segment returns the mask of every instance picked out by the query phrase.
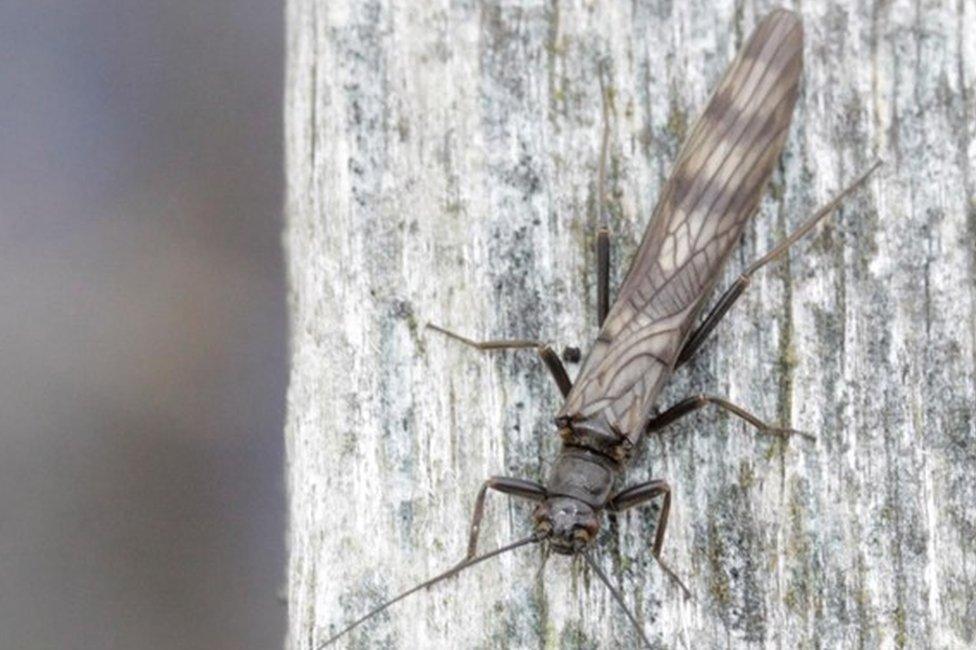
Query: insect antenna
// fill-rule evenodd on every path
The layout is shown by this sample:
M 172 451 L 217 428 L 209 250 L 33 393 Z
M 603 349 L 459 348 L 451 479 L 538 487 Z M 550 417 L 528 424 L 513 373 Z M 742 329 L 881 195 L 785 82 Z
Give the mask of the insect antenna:
M 542 559 L 540 563 L 539 567 L 536 573 L 535 579 L 537 583 L 542 581 L 544 576 L 545 569 L 550 555 L 550 547 L 547 545 L 543 547 L 543 552 Z
M 319 650 L 331 644 L 361 624 L 377 615 L 399 601 L 416 592 L 430 587 L 439 582 L 452 577 L 464 570 L 483 561 L 534 542 L 538 542 L 544 539 L 540 535 L 534 534 L 527 537 L 470 559 L 464 560 L 450 569 L 421 583 L 378 606 L 331 637 L 317 646 Z
M 610 591 L 617 602 L 624 611 L 644 643 L 649 648 L 653 647 L 644 632 L 636 617 L 627 606 L 622 596 L 599 567 L 586 552 L 581 552 L 582 555 L 588 564 Z

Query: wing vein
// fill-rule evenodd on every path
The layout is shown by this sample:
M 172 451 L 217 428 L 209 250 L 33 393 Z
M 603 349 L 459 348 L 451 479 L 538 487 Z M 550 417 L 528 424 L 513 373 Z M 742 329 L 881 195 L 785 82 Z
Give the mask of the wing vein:
M 748 217 L 756 211 L 761 192 L 767 183 L 784 144 L 797 94 L 797 86 L 802 63 L 803 29 L 795 14 L 779 9 L 763 18 L 722 77 L 679 154 L 616 299 L 558 417 L 568 422 L 598 416 L 635 443 L 663 381 L 667 378 L 705 295 L 713 286 Z

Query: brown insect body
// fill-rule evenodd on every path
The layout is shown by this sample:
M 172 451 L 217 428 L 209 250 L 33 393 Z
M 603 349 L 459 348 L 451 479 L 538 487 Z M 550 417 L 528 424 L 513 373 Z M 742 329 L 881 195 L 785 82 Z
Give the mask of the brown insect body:
M 558 554 L 575 554 L 594 540 L 599 530 L 601 513 L 608 503 L 612 488 L 622 470 L 620 463 L 589 448 L 564 444 L 546 485 L 546 499 L 537 508 L 534 514 L 536 530 L 539 535 L 549 540 L 550 546 Z
M 755 210 L 784 145 L 797 94 L 802 61 L 802 26 L 793 13 L 779 9 L 763 19 L 727 71 L 681 151 L 619 293 L 556 420 L 564 444 L 547 483 L 547 493 L 560 502 L 546 501 L 536 512 L 537 528 L 560 540 L 553 550 L 572 553 L 581 541 L 595 538 L 592 522 L 609 503 L 612 488 L 645 435 L 659 391 L 672 372 L 706 296 L 710 293 L 744 225 Z M 568 498 L 578 502 L 573 509 L 564 502 Z M 575 525 L 569 512 L 577 512 Z
M 566 399 L 555 420 L 564 444 L 544 486 L 528 479 L 497 477 L 486 480 L 476 498 L 466 558 L 453 568 L 383 603 L 326 640 L 324 647 L 403 598 L 490 558 L 531 543 L 546 542 L 555 553 L 581 556 L 607 586 L 647 646 L 651 645 L 623 598 L 587 552 L 597 536 L 603 510 L 620 511 L 663 496 L 652 552 L 662 567 L 688 594 L 688 590 L 660 558 L 671 500 L 670 486 L 661 478 L 613 491 L 646 435 L 707 404 L 719 405 L 766 433 L 785 436 L 795 431 L 773 428 L 744 409 L 718 397 L 700 395 L 689 398 L 656 415 L 653 410 L 661 388 L 673 371 L 693 354 L 747 286 L 752 273 L 779 256 L 823 219 L 881 163 L 874 165 L 761 259 L 750 265 L 717 302 L 701 325 L 692 329 L 748 219 L 754 214 L 784 145 L 795 104 L 802 65 L 803 34 L 800 19 L 790 11 L 777 10 L 764 17 L 727 70 L 683 146 L 612 308 L 607 309 L 609 289 L 609 239 L 605 229 L 597 237 L 599 335 L 584 361 L 574 385 L 558 357 L 547 344 L 530 340 L 475 341 L 432 324 L 427 326 L 477 349 L 536 348 Z M 476 548 L 488 489 L 536 501 L 534 535 L 478 556 Z M 598 186 L 602 189 L 608 131 L 605 127 Z

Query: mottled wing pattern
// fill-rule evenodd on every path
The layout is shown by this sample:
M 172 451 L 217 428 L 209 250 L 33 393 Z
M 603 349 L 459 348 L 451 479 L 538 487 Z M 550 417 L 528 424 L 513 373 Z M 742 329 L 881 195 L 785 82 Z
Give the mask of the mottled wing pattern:
M 704 297 L 710 291 L 747 219 L 753 214 L 784 145 L 797 94 L 802 62 L 802 26 L 796 14 L 779 9 L 764 18 L 731 64 L 684 144 L 617 298 L 558 417 L 576 420 L 599 417 L 636 443 L 664 380 L 670 373 Z

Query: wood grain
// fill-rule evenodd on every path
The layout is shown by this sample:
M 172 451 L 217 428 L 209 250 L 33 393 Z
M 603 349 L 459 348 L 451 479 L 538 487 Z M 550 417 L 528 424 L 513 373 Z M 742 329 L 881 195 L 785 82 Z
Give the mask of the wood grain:
M 289 0 L 286 104 L 287 220 L 292 346 L 286 430 L 289 498 L 288 648 L 307 649 L 371 605 L 447 567 L 463 555 L 470 509 L 481 480 L 494 473 L 540 479 L 556 454 L 551 421 L 562 401 L 532 353 L 478 353 L 423 331 L 428 320 L 476 337 L 527 337 L 586 347 L 596 338 L 593 255 L 596 173 L 601 132 L 600 68 L 612 94 L 608 195 L 618 287 L 690 125 L 727 65 L 771 2 L 614 3 L 403 3 Z M 782 162 L 719 287 L 724 286 L 875 157 L 886 158 L 886 167 L 818 233 L 761 274 L 697 358 L 662 393 L 663 406 L 699 391 L 724 395 L 766 418 L 816 434 L 816 444 L 758 438 L 740 421 L 707 411 L 675 426 L 633 463 L 630 479 L 667 478 L 676 490 L 665 556 L 697 598 L 684 603 L 650 558 L 653 514 L 636 510 L 607 526 L 600 561 L 661 647 L 707 648 L 854 647 L 956 648 L 976 645 L 976 381 L 976 158 L 974 105 L 976 9 L 972 3 L 836 2 L 790 5 L 803 16 L 805 43 L 802 87 Z M 612 648 L 632 644 L 632 631 L 604 588 L 583 568 L 553 557 L 538 577 L 539 554 L 526 549 L 403 602 L 344 643 L 349 648 Z M 482 547 L 487 549 L 528 533 L 531 507 L 497 498 L 489 501 Z

